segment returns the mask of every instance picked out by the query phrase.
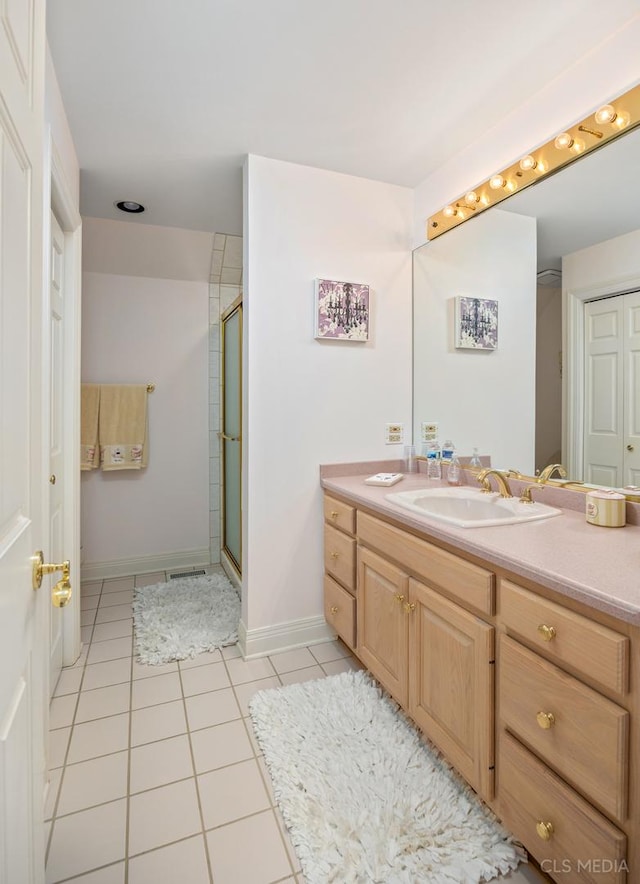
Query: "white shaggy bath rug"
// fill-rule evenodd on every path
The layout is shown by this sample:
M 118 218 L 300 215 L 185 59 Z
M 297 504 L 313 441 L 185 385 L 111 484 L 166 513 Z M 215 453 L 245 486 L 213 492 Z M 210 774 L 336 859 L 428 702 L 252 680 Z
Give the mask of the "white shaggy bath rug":
M 367 673 L 359 671 L 256 693 L 250 702 L 250 715 L 273 782 L 274 791 L 298 855 L 307 884 L 453 884 L 478 884 L 516 868 L 523 857 L 494 817 L 444 761 L 425 745 L 415 728 Z
M 147 664 L 159 664 L 193 657 L 201 653 L 236 643 L 240 611 L 240 599 L 235 589 L 225 576 L 218 574 L 213 575 L 175 579 L 168 582 L 139 587 L 134 589 L 134 640 L 135 650 L 140 662 Z

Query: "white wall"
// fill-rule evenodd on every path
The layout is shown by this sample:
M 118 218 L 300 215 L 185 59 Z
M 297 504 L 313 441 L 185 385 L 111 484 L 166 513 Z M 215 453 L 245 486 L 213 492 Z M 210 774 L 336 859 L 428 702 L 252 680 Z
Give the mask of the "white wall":
M 103 473 L 97 470 L 82 475 L 82 537 L 86 572 L 132 573 L 130 562 L 135 561 L 134 568 L 154 570 L 166 560 L 167 566 L 208 562 L 209 532 L 208 367 L 208 281 L 184 281 L 90 272 L 84 273 L 82 345 L 82 381 L 98 383 L 156 383 L 156 390 L 149 396 L 149 464 L 146 470 Z
M 444 236 L 414 252 L 414 438 L 418 441 L 420 421 L 438 421 L 441 440 L 451 437 L 460 453 L 470 456 L 473 446 L 492 457 L 492 465 L 502 468 L 514 467 L 531 474 L 534 460 L 536 297 L 536 219 L 494 209 L 456 231 L 456 236 Z M 498 348 L 494 351 L 454 349 L 454 298 L 459 295 L 498 300 Z
M 618 291 L 623 291 L 626 283 L 636 285 L 640 276 L 640 229 L 602 242 L 595 245 L 564 256 L 562 261 L 563 291 L 568 292 L 582 291 L 589 288 L 596 290 L 612 286 Z
M 243 620 L 248 631 L 322 614 L 322 522 L 318 464 L 398 456 L 398 448 L 384 445 L 384 422 L 403 421 L 410 434 L 411 408 L 411 253 L 412 193 L 408 189 L 250 155 L 245 170 L 245 372 L 243 471 L 244 536 L 243 541 Z M 315 277 L 369 283 L 372 293 L 372 336 L 368 343 L 320 342 L 314 339 L 313 287 Z
M 609 35 L 603 35 L 602 43 L 550 82 L 542 84 L 539 92 L 508 115 L 498 124 L 484 132 L 419 185 L 415 190 L 414 245 L 418 246 L 426 240 L 426 219 L 457 197 L 515 161 L 603 104 L 638 83 L 638 46 L 640 42 L 640 14 L 628 25 Z M 495 99 L 499 102 L 499 86 Z

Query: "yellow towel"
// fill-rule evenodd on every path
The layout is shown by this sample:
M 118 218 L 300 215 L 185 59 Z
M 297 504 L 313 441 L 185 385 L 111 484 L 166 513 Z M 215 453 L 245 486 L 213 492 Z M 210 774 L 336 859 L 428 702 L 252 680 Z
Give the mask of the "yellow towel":
M 96 469 L 99 465 L 98 428 L 98 422 L 100 398 L 100 386 L 93 384 L 81 384 L 81 452 L 80 456 L 81 462 L 80 468 L 85 471 Z
M 141 469 L 147 465 L 147 392 L 146 385 L 102 385 L 100 392 L 99 439 L 100 445 L 100 460 L 103 470 Z

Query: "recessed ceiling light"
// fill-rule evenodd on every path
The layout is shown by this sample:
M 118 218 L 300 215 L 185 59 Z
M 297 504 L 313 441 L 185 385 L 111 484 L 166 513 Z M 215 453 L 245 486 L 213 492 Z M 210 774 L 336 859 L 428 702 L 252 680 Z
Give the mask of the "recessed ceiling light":
M 139 203 L 135 201 L 128 200 L 124 200 L 115 203 L 116 208 L 124 212 L 136 214 L 141 213 L 145 211 L 145 207 Z

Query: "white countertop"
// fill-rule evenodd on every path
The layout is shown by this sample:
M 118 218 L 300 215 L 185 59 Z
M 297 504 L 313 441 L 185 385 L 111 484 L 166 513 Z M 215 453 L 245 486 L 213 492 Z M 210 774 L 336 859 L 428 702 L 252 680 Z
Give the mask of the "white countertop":
M 421 475 L 408 475 L 392 487 L 365 486 L 364 481 L 366 474 L 321 478 L 323 488 L 422 534 L 427 539 L 441 540 L 461 550 L 477 556 L 624 621 L 640 625 L 640 526 L 628 524 L 621 528 L 604 528 L 587 523 L 583 511 L 564 509 L 562 515 L 535 522 L 480 528 L 461 528 L 435 519 L 417 515 L 386 500 L 386 494 L 442 485 Z M 554 499 L 553 506 L 562 506 Z

